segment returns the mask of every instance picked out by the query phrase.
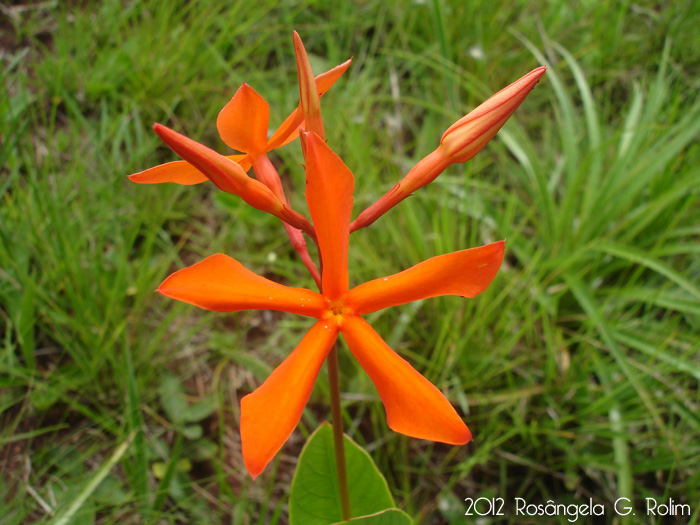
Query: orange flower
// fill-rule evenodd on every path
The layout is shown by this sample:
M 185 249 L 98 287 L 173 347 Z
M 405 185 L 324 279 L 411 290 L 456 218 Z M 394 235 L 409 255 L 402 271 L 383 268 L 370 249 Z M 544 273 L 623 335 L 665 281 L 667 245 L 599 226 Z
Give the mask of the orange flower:
M 226 156 L 247 172 L 250 168 L 255 157 L 287 144 L 297 137 L 299 128 L 304 125 L 304 116 L 300 104 L 285 120 L 268 140 L 267 135 L 269 119 L 269 105 L 250 85 L 243 84 L 236 92 L 231 100 L 221 111 L 217 119 L 217 126 L 220 136 L 227 145 L 243 154 Z M 171 182 L 186 185 L 198 184 L 208 180 L 208 176 L 187 161 L 176 161 L 157 166 L 129 176 L 132 182 L 148 184 Z M 349 67 L 352 58 L 315 78 L 319 97 L 324 95 Z
M 432 258 L 400 273 L 371 281 L 349 290 L 348 280 L 348 249 L 354 186 L 353 174 L 316 133 L 306 132 L 301 135 L 306 165 L 306 198 L 317 237 L 323 268 L 321 277 L 322 293 L 277 284 L 248 270 L 232 258 L 222 254 L 213 255 L 194 265 L 176 272 L 165 280 L 157 290 L 162 294 L 206 309 L 225 312 L 247 309 L 271 309 L 304 315 L 318 319 L 297 347 L 257 390 L 243 398 L 241 404 L 241 431 L 244 462 L 252 477 L 258 476 L 281 447 L 298 424 L 320 369 L 337 338 L 341 332 L 351 352 L 371 378 L 386 409 L 388 426 L 395 431 L 414 437 L 458 445 L 468 443 L 472 434 L 443 394 L 389 347 L 361 316 L 391 306 L 443 295 L 475 296 L 485 290 L 494 278 L 501 264 L 504 251 L 504 241 Z
M 129 176 L 132 182 L 147 184 L 170 182 L 191 186 L 210 179 L 219 189 L 237 195 L 257 209 L 271 213 L 281 219 L 292 246 L 316 282 L 320 284 L 320 274 L 309 254 L 302 231 L 314 239 L 316 235 L 307 219 L 292 209 L 286 196 L 279 176 L 266 153 L 287 144 L 298 136 L 300 127 L 309 126 L 313 129 L 320 124 L 320 99 L 350 66 L 351 59 L 314 78 L 299 35 L 294 31 L 294 41 L 300 80 L 303 79 L 302 99 L 295 110 L 290 114 L 268 140 L 269 105 L 252 87 L 244 83 L 237 91 L 231 100 L 221 111 L 217 119 L 217 126 L 220 136 L 229 147 L 245 153 L 238 155 L 224 156 L 159 124 L 154 125 L 154 129 L 163 141 L 184 159 L 157 166 Z M 316 101 L 316 114 L 308 115 L 308 102 L 310 98 Z M 257 180 L 252 179 L 245 174 L 253 166 Z

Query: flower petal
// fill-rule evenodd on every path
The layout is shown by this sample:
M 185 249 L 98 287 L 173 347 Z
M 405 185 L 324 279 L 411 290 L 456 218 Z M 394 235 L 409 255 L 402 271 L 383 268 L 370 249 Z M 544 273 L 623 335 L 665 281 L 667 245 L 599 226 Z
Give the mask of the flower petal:
M 345 340 L 352 353 L 373 382 L 386 409 L 388 426 L 395 431 L 413 437 L 457 445 L 464 444 L 471 440 L 471 433 L 450 403 L 438 389 L 388 346 L 366 321 L 357 315 L 345 316 L 341 328 Z
M 279 147 L 281 147 L 291 142 L 298 137 L 299 129 L 303 124 L 304 120 L 303 113 L 299 105 L 285 120 L 274 133 L 268 142 L 266 151 L 270 151 Z
M 319 136 L 312 132 L 302 134 L 302 141 L 306 163 L 306 198 L 314 225 L 320 248 L 322 264 L 322 289 L 324 296 L 336 300 L 348 290 L 348 272 L 347 263 L 350 219 L 353 204 L 354 176 L 342 161 L 326 144 Z
M 268 142 L 266 150 L 268 151 L 285 145 L 294 140 L 298 135 L 299 127 L 303 126 L 304 118 L 300 103 L 299 106 L 291 113 L 274 133 Z M 315 77 L 318 93 L 321 98 L 343 74 L 348 68 L 353 59 L 350 59 L 345 62 L 324 73 Z
M 174 183 L 184 185 L 194 185 L 210 180 L 205 175 L 192 165 L 185 161 L 176 161 L 157 166 L 128 176 L 132 182 L 143 184 Z M 238 163 L 246 172 L 251 166 L 246 154 L 226 156 L 231 160 Z
M 210 310 L 226 312 L 248 309 L 261 309 L 282 311 L 320 318 L 325 309 L 325 300 L 320 294 L 306 289 L 287 287 L 273 282 L 247 269 L 236 260 L 223 254 L 215 254 L 198 263 L 173 273 L 161 284 L 157 291 L 166 296 Z
M 319 95 L 321 97 L 328 91 L 339 78 L 343 75 L 350 65 L 352 61 L 352 57 L 345 62 L 320 75 L 316 76 L 316 83 Z
M 247 84 L 243 84 L 237 91 L 231 100 L 220 112 L 217 119 L 217 127 L 222 140 L 233 149 L 255 155 L 266 151 L 269 116 L 269 105 L 254 89 Z
M 144 184 L 151 184 L 171 182 L 184 185 L 193 185 L 208 181 L 207 177 L 192 165 L 185 161 L 175 161 L 153 167 L 137 173 L 127 176 L 132 182 Z
M 367 282 L 356 287 L 348 293 L 346 303 L 356 314 L 365 314 L 385 308 L 432 297 L 447 295 L 458 295 L 464 297 L 474 297 L 485 290 L 495 277 L 501 265 L 504 253 L 505 241 L 500 241 L 480 247 L 469 249 L 431 258 L 397 274 Z
M 283 445 L 298 424 L 320 369 L 337 337 L 338 329 L 333 319 L 318 321 L 306 335 L 297 347 L 272 373 L 258 389 L 241 399 L 241 420 L 240 424 L 243 456 L 246 467 L 253 478 L 257 477 Z

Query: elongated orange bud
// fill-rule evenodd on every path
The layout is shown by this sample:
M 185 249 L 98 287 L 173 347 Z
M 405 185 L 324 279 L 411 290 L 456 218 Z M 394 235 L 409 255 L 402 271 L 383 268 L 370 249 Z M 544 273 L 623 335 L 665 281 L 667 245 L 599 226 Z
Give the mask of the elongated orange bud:
M 268 151 L 287 144 L 298 137 L 298 128 L 304 124 L 304 116 L 300 103 L 297 108 L 289 115 L 272 136 L 268 142 L 267 151 Z M 348 68 L 352 60 L 350 59 L 345 62 L 326 72 L 319 75 L 315 79 L 319 97 L 323 96 L 343 74 Z
M 442 137 L 440 147 L 445 156 L 453 162 L 466 162 L 475 156 L 496 134 L 523 101 L 545 72 L 547 66 L 541 66 L 495 94 L 468 114 L 449 127 Z
M 250 205 L 259 210 L 267 212 L 277 217 L 293 226 L 314 236 L 313 228 L 305 217 L 292 210 L 277 198 L 269 188 L 262 183 L 248 176 L 238 164 L 205 146 L 177 132 L 159 124 L 154 124 L 153 128 L 156 133 L 172 150 L 203 173 L 221 190 L 237 195 Z
M 316 83 L 307 54 L 298 33 L 294 30 L 293 35 L 294 46 L 299 79 L 300 95 L 300 102 L 305 121 L 305 129 L 315 133 L 325 140 L 325 136 L 321 114 L 320 98 Z
M 370 225 L 390 209 L 418 189 L 430 183 L 452 163 L 465 162 L 474 157 L 496 134 L 523 101 L 547 69 L 542 65 L 507 87 L 501 90 L 464 117 L 453 124 L 443 135 L 439 147 L 416 164 L 402 180 L 377 201 L 358 215 L 351 225 L 351 232 Z

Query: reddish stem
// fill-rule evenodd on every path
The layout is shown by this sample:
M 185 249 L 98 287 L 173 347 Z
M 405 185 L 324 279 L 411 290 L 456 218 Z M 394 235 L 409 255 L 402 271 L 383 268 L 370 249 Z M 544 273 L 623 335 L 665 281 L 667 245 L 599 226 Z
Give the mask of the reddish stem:
M 283 202 L 288 202 L 278 172 L 265 153 L 255 157 L 252 161 L 252 163 L 257 179 L 268 187 L 273 193 L 278 198 Z M 293 248 L 299 255 L 302 261 L 307 268 L 319 288 L 321 287 L 321 280 L 319 271 L 310 256 L 308 250 L 302 231 L 283 221 L 283 225 Z M 312 234 L 305 229 L 306 233 L 315 240 L 315 233 L 310 226 Z M 291 206 L 287 205 L 291 211 Z
M 360 213 L 356 219 L 351 223 L 350 232 L 369 226 L 387 211 L 417 190 L 433 181 L 452 162 L 446 158 L 441 150 L 437 148 L 414 166 L 405 177 L 376 202 Z

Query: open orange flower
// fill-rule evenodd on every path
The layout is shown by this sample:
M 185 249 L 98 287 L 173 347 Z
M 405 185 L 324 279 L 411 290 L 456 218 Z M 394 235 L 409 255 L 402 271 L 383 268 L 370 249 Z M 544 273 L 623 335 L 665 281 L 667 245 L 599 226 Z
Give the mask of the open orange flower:
M 221 111 L 217 119 L 217 127 L 222 140 L 233 149 L 245 153 L 226 157 L 239 164 L 244 171 L 248 171 L 252 165 L 254 158 L 287 144 L 297 137 L 299 128 L 304 122 L 304 116 L 300 104 L 283 122 L 268 140 L 269 107 L 266 101 L 249 85 L 243 84 L 236 92 L 231 100 Z M 164 183 L 168 182 L 186 185 L 200 184 L 209 178 L 193 165 L 185 161 L 175 161 L 164 164 L 130 175 L 129 179 L 133 182 L 144 184 Z M 352 59 L 348 60 L 315 78 L 318 95 L 323 96 L 343 74 L 348 68 Z
M 217 253 L 194 265 L 176 272 L 165 280 L 157 290 L 162 294 L 206 309 L 225 312 L 247 309 L 271 309 L 309 316 L 317 320 L 296 348 L 256 391 L 242 398 L 241 431 L 244 462 L 252 477 L 258 476 L 281 447 L 298 424 L 320 369 L 340 332 L 354 356 L 371 378 L 386 409 L 388 426 L 395 431 L 414 437 L 452 444 L 463 444 L 471 440 L 471 433 L 450 403 L 441 392 L 391 349 L 361 316 L 391 306 L 443 295 L 476 296 L 488 287 L 501 265 L 504 251 L 504 241 L 432 258 L 402 272 L 362 284 L 350 290 L 348 282 L 348 249 L 354 186 L 353 174 L 316 133 L 306 132 L 301 136 L 306 164 L 306 198 L 317 237 L 323 268 L 321 277 L 322 293 L 280 285 L 254 273 L 229 256 Z

